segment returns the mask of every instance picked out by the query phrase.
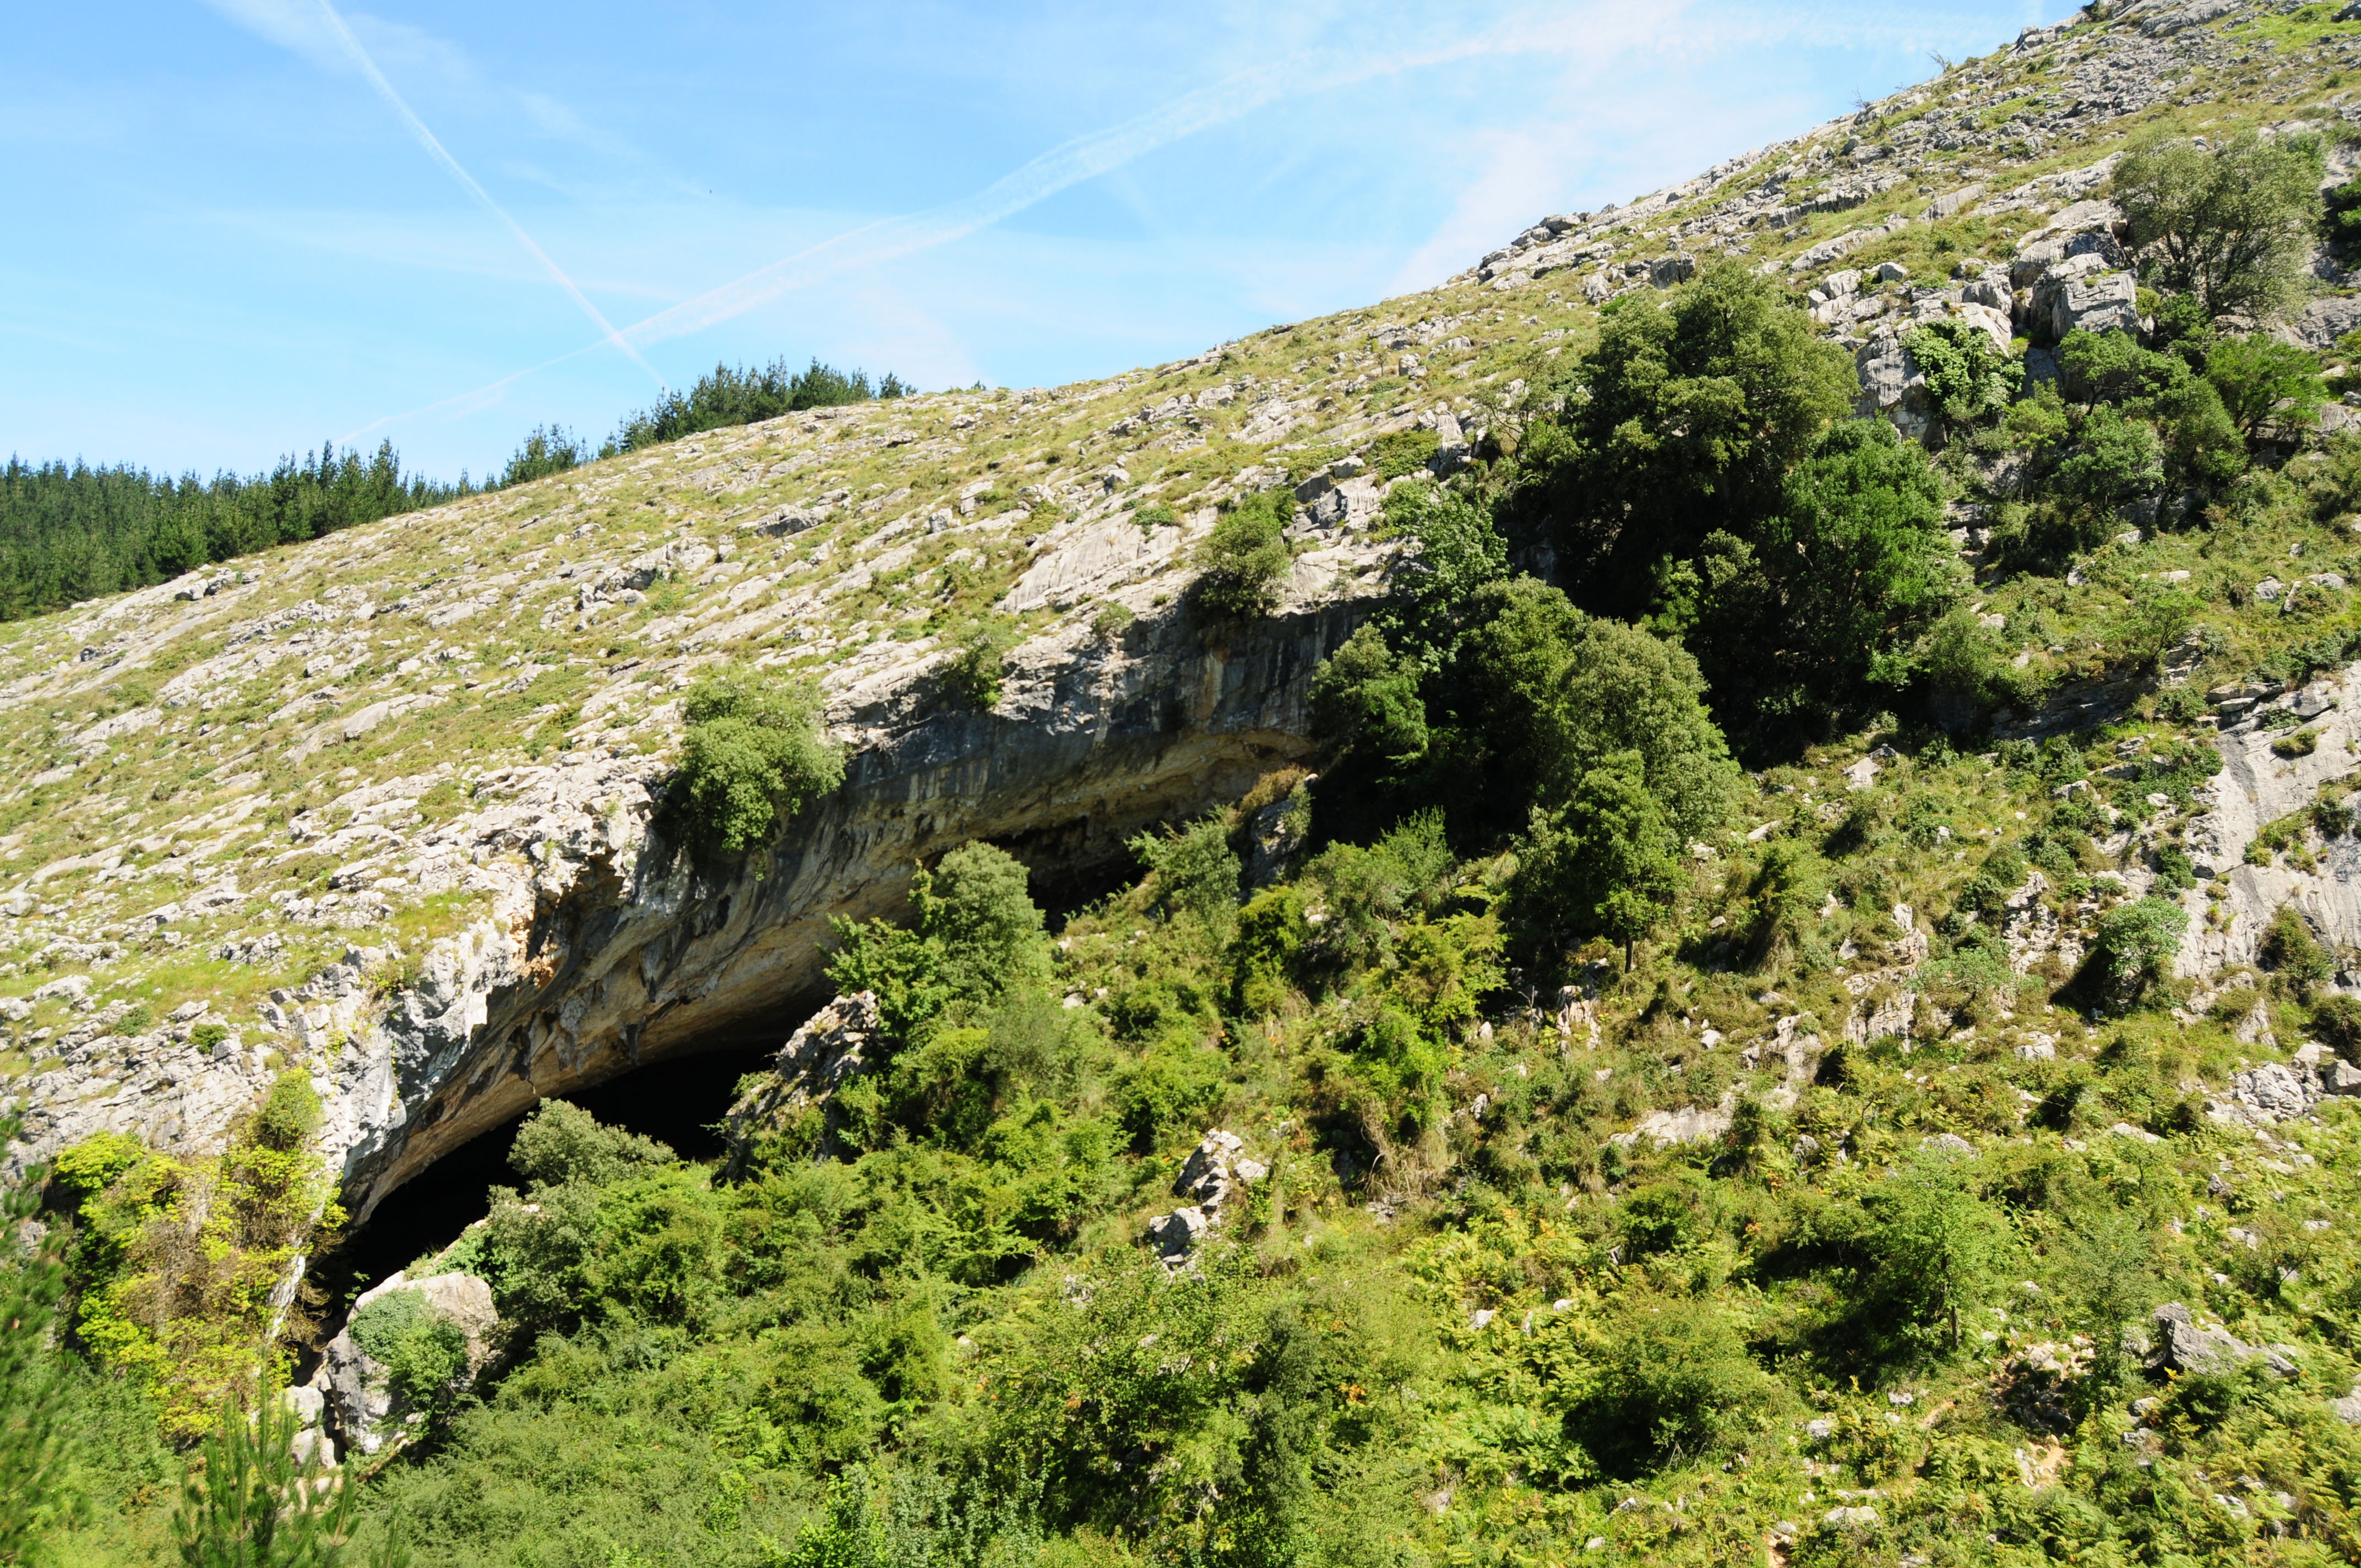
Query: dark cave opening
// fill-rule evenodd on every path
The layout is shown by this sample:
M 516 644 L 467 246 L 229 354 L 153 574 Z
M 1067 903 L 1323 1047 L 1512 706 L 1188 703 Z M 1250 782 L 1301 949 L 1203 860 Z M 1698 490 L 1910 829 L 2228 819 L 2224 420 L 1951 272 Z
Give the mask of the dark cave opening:
M 489 1215 L 490 1189 L 522 1184 L 506 1163 L 521 1114 L 445 1154 L 381 1200 L 367 1222 L 352 1229 L 313 1264 L 306 1293 L 316 1325 L 313 1343 L 299 1350 L 298 1381 L 308 1376 L 321 1343 L 342 1324 L 354 1296 L 432 1252 L 448 1246 L 468 1225 Z M 767 1068 L 787 1036 L 829 999 L 824 991 L 795 999 L 757 1024 L 719 1033 L 700 1047 L 561 1096 L 607 1124 L 663 1142 L 686 1160 L 719 1160 L 726 1149 L 716 1130 L 744 1075 Z M 1008 846 L 1035 863 L 1032 890 L 1054 935 L 1073 915 L 1128 884 L 1138 872 L 1128 857 L 1043 864 L 1038 844 Z
M 427 1254 L 446 1246 L 489 1211 L 490 1188 L 522 1185 L 506 1162 L 521 1116 L 479 1135 L 445 1156 L 385 1197 L 369 1218 L 319 1259 L 311 1279 L 322 1339 L 341 1324 L 353 1296 Z M 715 1128 L 728 1110 L 741 1077 L 766 1067 L 792 1025 L 785 1025 L 767 1044 L 751 1045 L 733 1040 L 714 1049 L 668 1058 L 560 1097 L 588 1111 L 602 1123 L 664 1142 L 686 1160 L 716 1160 L 726 1151 Z

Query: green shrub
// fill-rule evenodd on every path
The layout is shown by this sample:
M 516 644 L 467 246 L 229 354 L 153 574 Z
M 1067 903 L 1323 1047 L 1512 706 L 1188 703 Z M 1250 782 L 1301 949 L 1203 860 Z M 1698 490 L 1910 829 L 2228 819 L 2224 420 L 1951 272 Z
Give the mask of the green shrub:
M 1724 1309 L 1714 1301 L 1633 1291 L 1604 1329 L 1594 1391 L 1574 1418 L 1583 1442 L 1602 1469 L 1614 1475 L 1633 1476 L 1659 1467 L 1696 1462 L 1737 1444 L 1776 1408 L 1781 1397 L 1777 1385 L 1753 1362 Z
M 1235 917 L 1243 867 L 1229 843 L 1227 825 L 1221 816 L 1213 814 L 1176 832 L 1137 834 L 1126 846 L 1149 872 L 1148 885 L 1157 908 L 1169 916 L 1184 911 L 1226 932 Z
M 1271 489 L 1243 498 L 1219 519 L 1195 556 L 1201 574 L 1192 590 L 1198 607 L 1214 620 L 1239 621 L 1266 616 L 1278 607 L 1292 558 L 1282 534 L 1292 500 L 1287 491 Z
M 2312 754 L 2316 750 L 2322 732 L 2316 729 L 2309 729 L 2281 737 L 2271 743 L 2270 749 L 2275 755 L 2290 760 Z
M 2334 963 L 2293 904 L 2282 904 L 2275 913 L 2258 945 L 2258 955 L 2267 968 L 2273 970 L 2303 992 L 2334 972 Z
M 1120 640 L 1137 619 L 1135 612 L 1122 603 L 1111 602 L 1101 606 L 1092 622 L 1093 635 L 1102 641 L 1113 642 Z
M 1376 626 L 1365 623 L 1315 670 L 1309 697 L 1312 735 L 1335 751 L 1396 771 L 1411 765 L 1426 752 L 1430 737 L 1420 691 L 1420 672 L 1412 660 L 1395 655 Z
M 748 667 L 735 666 L 705 677 L 692 689 L 683 706 L 686 724 L 681 760 L 664 806 L 676 832 L 702 850 L 734 855 L 765 845 L 806 806 L 834 790 L 843 779 L 842 752 L 826 743 L 818 731 L 824 706 L 817 688 Z
M 989 844 L 969 844 L 951 850 L 930 871 L 921 866 L 914 876 L 911 897 L 917 919 L 914 930 L 878 921 L 836 924 L 841 948 L 826 967 L 829 978 L 840 992 L 874 992 L 888 1030 L 906 1040 L 954 1002 L 980 1005 L 1046 979 L 1049 964 L 1043 914 L 1027 894 L 1028 872 L 1014 857 Z
M 369 1300 L 350 1321 L 346 1328 L 357 1347 L 385 1368 L 388 1387 L 404 1409 L 431 1414 L 441 1414 L 467 1368 L 467 1339 L 459 1326 L 436 1311 L 421 1291 L 397 1288 Z
M 2210 350 L 2205 362 L 2206 379 L 2215 388 L 2235 428 L 2251 439 L 2267 424 L 2289 433 L 2315 424 L 2327 396 L 2317 355 L 2271 337 L 2259 334 L 2244 338 L 2223 338 Z
M 954 656 L 944 667 L 942 676 L 947 687 L 977 709 L 990 710 L 1000 701 L 1006 656 L 1020 641 L 1020 630 L 1014 623 L 997 617 L 978 621 L 952 641 Z
M 2152 895 L 2111 910 L 2101 916 L 2088 963 L 2107 999 L 2125 1007 L 2137 1002 L 2164 973 L 2179 948 L 2187 923 L 2187 913 L 2176 903 Z
M 1377 438 L 1370 445 L 1367 461 L 1375 477 L 1381 484 L 1419 471 L 1433 462 L 1440 449 L 1439 436 L 1434 431 L 1411 429 L 1386 433 Z
M 2023 365 L 1993 344 L 1989 334 L 1963 319 L 1928 323 L 1905 334 L 1905 346 L 1924 375 L 1927 397 L 1938 417 L 1954 427 L 1979 422 L 2004 411 L 2015 398 L 2023 381 Z
M 2345 1060 L 2361 1063 L 2361 999 L 2337 994 L 2321 996 L 2315 1003 L 2312 1015 L 2312 1028 L 2318 1038 Z
M 258 1399 L 251 1414 L 235 1399 L 225 1404 L 218 1423 L 203 1443 L 202 1464 L 192 1466 L 170 1529 L 183 1568 L 336 1568 L 356 1559 L 352 1541 L 359 1487 L 334 1484 L 317 1462 L 299 1464 L 291 1452 L 298 1428 L 292 1413 L 276 1395 Z M 375 1562 L 397 1561 L 390 1541 Z

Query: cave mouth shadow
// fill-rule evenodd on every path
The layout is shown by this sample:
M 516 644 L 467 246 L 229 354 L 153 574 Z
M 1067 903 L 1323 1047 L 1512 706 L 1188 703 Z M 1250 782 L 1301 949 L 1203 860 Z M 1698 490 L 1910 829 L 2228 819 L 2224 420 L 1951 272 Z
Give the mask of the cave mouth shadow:
M 325 1340 L 344 1321 L 354 1296 L 431 1252 L 448 1246 L 470 1224 L 489 1215 L 490 1188 L 522 1184 L 506 1163 L 516 1130 L 528 1110 L 446 1153 L 381 1199 L 367 1222 L 353 1228 L 313 1262 L 307 1283 L 315 1327 L 295 1349 L 297 1382 L 309 1376 Z M 788 1036 L 830 998 L 823 988 L 765 1013 L 760 1024 L 725 1026 L 698 1046 L 557 1097 L 588 1111 L 601 1123 L 664 1142 L 685 1160 L 719 1161 L 727 1151 L 714 1126 L 722 1120 L 744 1075 L 767 1069 Z M 1137 880 L 1140 871 L 1127 850 L 1064 861 L 1046 851 L 1060 846 L 1018 840 L 999 840 L 1032 866 L 1032 893 L 1053 935 L 1071 918 Z
M 468 1225 L 488 1216 L 491 1187 L 522 1185 L 506 1163 L 515 1133 L 527 1112 L 468 1141 L 428 1166 L 381 1200 L 372 1215 L 317 1259 L 308 1282 L 317 1298 L 315 1339 L 321 1343 L 341 1324 L 355 1295 L 429 1253 L 448 1246 Z M 665 1143 L 684 1160 L 718 1161 L 727 1150 L 714 1126 L 722 1121 L 742 1076 L 769 1067 L 792 1024 L 765 1045 L 733 1037 L 704 1050 L 667 1058 L 559 1097 L 589 1112 L 598 1122 Z M 307 1376 L 319 1354 L 317 1343 L 300 1347 L 296 1381 Z

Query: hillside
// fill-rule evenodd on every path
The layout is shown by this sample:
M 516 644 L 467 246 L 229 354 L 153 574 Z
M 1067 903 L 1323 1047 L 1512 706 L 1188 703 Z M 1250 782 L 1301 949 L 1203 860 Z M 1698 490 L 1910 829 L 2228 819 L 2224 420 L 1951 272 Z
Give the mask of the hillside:
M 2361 22 L 2328 5 L 2136 2 L 2041 31 L 1852 115 L 1611 210 L 1547 216 L 1444 286 L 1090 384 L 849 403 L 713 431 L 0 627 L 0 1060 L 63 1262 L 71 1506 L 44 1524 L 67 1562 L 151 1561 L 179 1461 L 226 1397 L 292 1373 L 305 1436 L 345 1455 L 368 1548 L 397 1533 L 427 1563 L 2331 1562 L 2361 1552 L 2361 1183 L 2349 1098 L 2361 1091 L 2361 389 L 2343 367 L 2360 313 Z M 693 1160 L 560 1104 L 525 1120 L 488 1223 L 449 1223 L 392 1290 L 353 1303 L 337 1248 L 444 1157 L 555 1097 L 782 1040 L 774 1063 L 708 1108 L 729 1152 Z M 2162 218 L 2146 192 L 2209 189 Z

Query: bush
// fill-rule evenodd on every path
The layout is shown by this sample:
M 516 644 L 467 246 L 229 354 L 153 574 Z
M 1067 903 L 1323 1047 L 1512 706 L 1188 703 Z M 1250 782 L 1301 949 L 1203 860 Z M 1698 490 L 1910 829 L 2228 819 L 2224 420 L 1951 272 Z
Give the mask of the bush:
M 1430 465 L 1440 450 L 1439 437 L 1434 431 L 1414 429 L 1389 433 L 1377 438 L 1371 444 L 1367 460 L 1377 480 L 1381 483 L 1417 472 Z
M 1575 1417 L 1582 1441 L 1604 1471 L 1626 1478 L 1665 1465 L 1695 1462 L 1733 1445 L 1760 1424 L 1779 1401 L 1779 1387 L 1752 1359 L 1722 1307 L 1712 1301 L 1634 1291 L 1605 1328 L 1593 1393 Z
M 2187 913 L 2176 903 L 2152 895 L 2111 910 L 2101 916 L 2085 972 L 2093 975 L 2104 998 L 2122 1007 L 2135 1004 L 2163 975 L 2179 948 L 2187 923 Z
M 942 678 L 949 688 L 977 709 L 988 711 L 999 704 L 1006 657 L 1021 639 L 1016 624 L 999 617 L 976 622 L 952 641 L 953 657 L 943 668 Z
M 467 1368 L 467 1337 L 459 1326 L 435 1311 L 422 1291 L 396 1288 L 371 1299 L 348 1321 L 347 1330 L 358 1348 L 386 1369 L 387 1385 L 401 1409 L 433 1415 L 443 1413 Z
M 675 830 L 689 842 L 709 851 L 735 855 L 766 844 L 807 805 L 837 788 L 845 766 L 840 751 L 826 743 L 818 730 L 824 705 L 816 688 L 739 665 L 708 676 L 693 688 L 683 707 L 686 725 L 681 760 L 664 806 Z
M 2267 425 L 2289 433 L 2316 424 L 2327 394 L 2318 356 L 2303 349 L 2261 334 L 2240 338 L 2225 337 L 2214 345 L 2205 359 L 2205 378 L 2217 392 L 2234 425 L 2250 440 Z
M 1158 909 L 1168 916 L 1185 911 L 1226 932 L 1235 915 L 1243 866 L 1229 844 L 1226 822 L 1217 814 L 1202 818 L 1181 830 L 1163 834 L 1144 833 L 1132 838 L 1127 846 L 1149 872 L 1148 887 Z
M 873 992 L 888 1031 L 906 1041 L 952 1003 L 979 1007 L 1047 978 L 1049 959 L 1042 913 L 1027 894 L 1028 873 L 1023 864 L 994 845 L 968 844 L 948 852 L 932 871 L 919 867 L 911 884 L 916 928 L 906 929 L 884 922 L 837 922 L 841 948 L 827 965 L 827 975 L 840 992 Z
M 1960 319 L 1929 323 L 1908 333 L 1905 345 L 1924 375 L 1927 394 L 1938 416 L 1952 427 L 1973 424 L 1998 414 L 2013 401 L 2023 382 L 2023 365 L 1993 342 L 1990 334 L 1973 323 Z
M 2337 994 L 2330 994 L 2319 998 L 2314 1004 L 2312 1018 L 2312 1030 L 2319 1039 L 2346 1061 L 2361 1064 L 2361 999 Z
M 1430 741 L 1425 709 L 1420 696 L 1420 672 L 1412 660 L 1396 655 L 1376 627 L 1365 623 L 1315 671 L 1309 696 L 1312 735 L 1335 752 L 1395 772 L 1408 767 L 1423 756 Z
M 2282 904 L 2275 913 L 2258 946 L 2258 955 L 2266 967 L 2277 972 L 2301 993 L 2334 973 L 2334 962 L 2293 905 Z
M 1215 620 L 1244 621 L 1269 614 L 1280 602 L 1282 584 L 1289 573 L 1292 557 L 1282 536 L 1292 498 L 1284 490 L 1269 490 L 1244 498 L 1220 518 L 1197 553 L 1196 563 L 1202 572 L 1192 590 L 1198 607 Z

